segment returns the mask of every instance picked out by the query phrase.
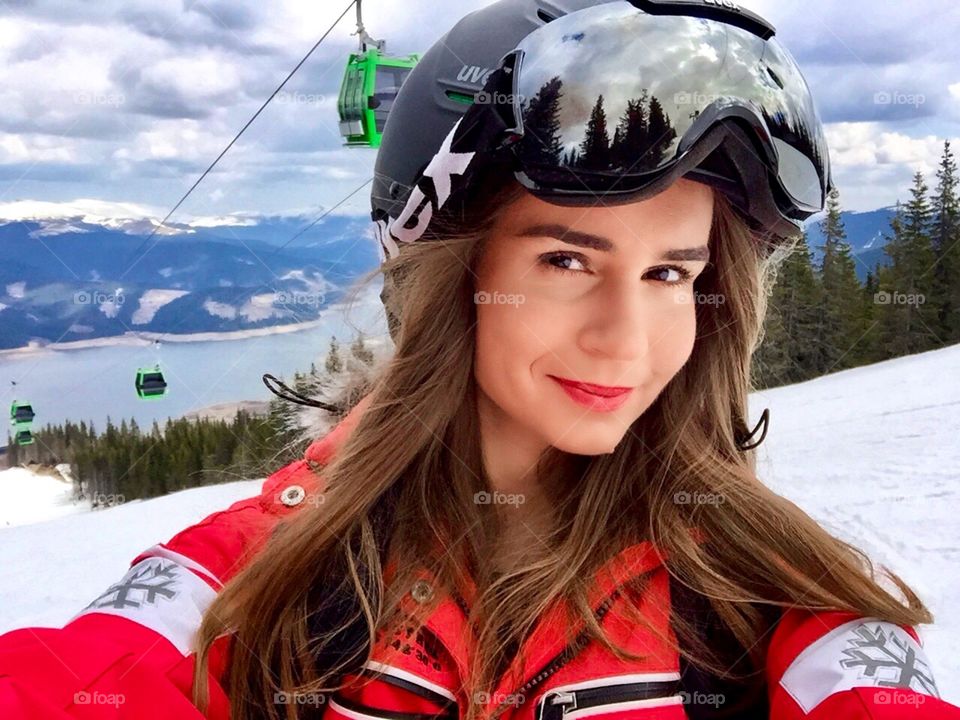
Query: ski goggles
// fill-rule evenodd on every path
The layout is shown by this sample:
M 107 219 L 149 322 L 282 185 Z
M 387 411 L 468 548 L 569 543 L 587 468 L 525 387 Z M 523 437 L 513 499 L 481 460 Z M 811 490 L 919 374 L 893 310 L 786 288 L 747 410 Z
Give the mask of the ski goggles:
M 632 202 L 656 195 L 682 175 L 711 185 L 724 192 L 753 228 L 783 239 L 800 233 L 805 219 L 822 210 L 833 186 L 823 128 L 808 87 L 792 56 L 774 37 L 774 29 L 756 14 L 724 7 L 733 3 L 638 0 L 616 0 L 561 16 L 527 35 L 514 50 L 506 54 L 470 107 L 456 123 L 410 193 L 400 217 L 380 224 L 380 236 L 388 256 L 396 253 L 396 241 L 409 242 L 422 236 L 434 212 L 467 187 L 481 167 L 504 162 L 527 191 L 549 202 L 564 205 Z

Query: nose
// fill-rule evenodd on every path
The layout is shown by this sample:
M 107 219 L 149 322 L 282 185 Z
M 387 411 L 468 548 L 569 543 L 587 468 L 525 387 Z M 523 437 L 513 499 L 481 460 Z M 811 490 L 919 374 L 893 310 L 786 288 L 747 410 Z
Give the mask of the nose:
M 646 356 L 657 339 L 655 333 L 662 332 L 663 319 L 668 315 L 667 308 L 657 308 L 656 303 L 645 290 L 642 283 L 635 275 L 630 278 L 611 278 L 602 292 L 597 294 L 594 302 L 584 307 L 583 324 L 579 334 L 578 343 L 583 351 L 592 355 L 628 362 L 634 362 Z

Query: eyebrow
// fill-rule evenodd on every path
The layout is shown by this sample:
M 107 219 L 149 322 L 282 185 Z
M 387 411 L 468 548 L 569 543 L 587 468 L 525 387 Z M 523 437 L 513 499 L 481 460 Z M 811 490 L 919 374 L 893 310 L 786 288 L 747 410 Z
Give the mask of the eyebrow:
M 518 237 L 535 237 L 548 236 L 576 246 L 597 250 L 603 252 L 612 252 L 615 247 L 614 243 L 606 238 L 589 233 L 574 230 L 559 224 L 538 224 L 527 227 L 518 233 Z M 661 256 L 660 260 L 680 261 L 708 261 L 710 255 L 708 245 L 689 248 L 681 248 L 668 250 Z

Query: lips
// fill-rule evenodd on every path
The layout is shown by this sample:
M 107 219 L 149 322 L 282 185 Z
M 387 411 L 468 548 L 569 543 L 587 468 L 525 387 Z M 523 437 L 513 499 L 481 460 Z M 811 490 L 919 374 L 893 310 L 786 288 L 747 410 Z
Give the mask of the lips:
M 589 383 L 585 383 L 551 375 L 557 381 L 569 386 L 600 397 L 609 398 L 613 398 L 623 395 L 633 389 L 631 387 L 611 386 L 606 386 Z
M 550 375 L 549 377 L 555 381 L 571 400 L 593 412 L 612 412 L 623 406 L 631 395 L 633 388 L 623 387 L 605 386 L 569 380 Z

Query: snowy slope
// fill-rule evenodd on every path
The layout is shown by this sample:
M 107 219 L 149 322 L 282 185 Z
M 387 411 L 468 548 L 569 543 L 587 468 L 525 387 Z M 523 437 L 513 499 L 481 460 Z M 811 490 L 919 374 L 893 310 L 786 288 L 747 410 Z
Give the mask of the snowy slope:
M 960 345 L 828 375 L 811 381 L 750 395 L 751 416 L 755 423 L 764 407 L 770 408 L 770 431 L 759 449 L 758 472 L 767 484 L 805 509 L 835 535 L 864 549 L 875 562 L 886 565 L 908 582 L 934 614 L 935 624 L 920 628 L 943 697 L 960 703 L 960 593 Z
M 131 501 L 122 505 L 17 527 L 0 528 L 0 633 L 23 626 L 60 626 L 122 576 L 132 559 L 143 550 L 159 542 L 167 540 L 179 531 L 238 500 L 258 494 L 264 481 L 256 480 L 196 488 L 145 501 Z M 0 487 L 17 482 L 18 469 L 0 472 Z
M 755 421 L 765 406 L 771 410 L 769 434 L 759 450 L 759 475 L 773 487 L 800 505 L 835 534 L 865 549 L 874 559 L 898 572 L 933 610 L 937 623 L 920 629 L 943 697 L 957 704 L 960 697 L 960 591 L 960 345 L 945 349 L 890 361 L 751 396 L 751 416 Z M 22 625 L 61 625 L 122 574 L 133 557 L 147 547 L 240 498 L 256 495 L 263 481 L 249 481 L 188 490 L 160 498 L 0 530 L 0 633 Z M 17 469 L 0 473 L 0 500 L 24 491 L 2 487 L 33 479 Z M 54 505 L 50 514 L 63 512 Z
M 76 502 L 72 499 L 73 485 L 63 480 L 45 475 L 35 474 L 23 468 L 14 468 L 0 473 L 0 528 L 31 524 L 44 520 L 90 510 L 90 502 Z M 0 544 L 4 543 L 0 535 Z

